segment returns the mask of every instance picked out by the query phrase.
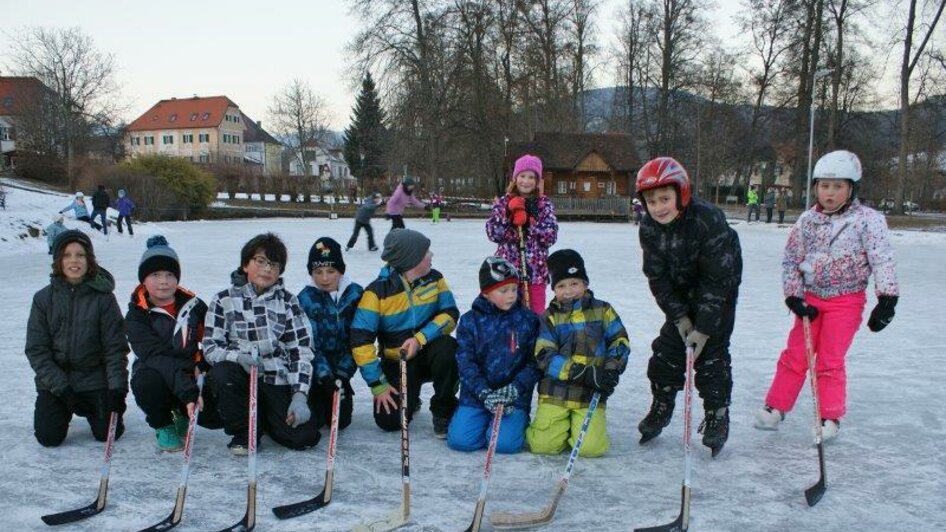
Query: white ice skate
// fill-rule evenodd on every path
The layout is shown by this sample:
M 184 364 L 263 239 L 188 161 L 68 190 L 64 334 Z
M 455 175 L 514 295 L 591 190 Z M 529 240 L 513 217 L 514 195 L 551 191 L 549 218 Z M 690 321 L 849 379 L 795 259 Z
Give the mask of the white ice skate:
M 822 441 L 827 442 L 835 438 L 838 434 L 840 425 L 838 420 L 825 419 L 827 420 L 822 420 Z
M 759 412 L 756 417 L 754 425 L 755 429 L 775 431 L 778 430 L 778 425 L 785 417 L 784 413 L 767 405 L 766 404 Z

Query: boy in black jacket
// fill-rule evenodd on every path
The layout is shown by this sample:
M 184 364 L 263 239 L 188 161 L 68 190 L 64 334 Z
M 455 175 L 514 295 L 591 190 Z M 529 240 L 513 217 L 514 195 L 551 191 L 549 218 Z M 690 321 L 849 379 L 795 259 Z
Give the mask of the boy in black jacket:
M 666 320 L 652 346 L 653 354 L 647 368 L 654 400 L 649 412 L 639 425 L 642 445 L 655 437 L 670 423 L 677 391 L 682 390 L 685 380 L 685 346 L 693 346 L 695 354 L 695 385 L 704 403 L 705 418 L 699 430 L 703 435 L 703 444 L 711 449 L 714 457 L 720 452 L 728 437 L 732 378 L 729 348 L 742 269 L 741 251 L 738 236 L 729 226 L 724 214 L 716 207 L 691 195 L 689 179 L 684 168 L 673 158 L 659 157 L 645 164 L 637 174 L 637 193 L 648 211 L 640 225 L 639 235 L 643 253 L 643 269 L 657 303 L 665 314 Z
M 206 373 L 210 367 L 201 359 L 200 346 L 207 305 L 192 293 L 179 286 L 180 266 L 177 254 L 168 244 L 164 236 L 157 235 L 148 239 L 147 248 L 141 259 L 138 272 L 139 284 L 132 294 L 126 317 L 127 336 L 136 357 L 132 372 L 131 387 L 138 405 L 145 412 L 147 423 L 156 430 L 157 446 L 161 451 L 170 452 L 182 450 L 189 416 L 193 415 L 195 406 L 201 399 L 195 378 L 195 365 Z M 198 422 L 207 429 L 222 427 L 212 394 L 204 392 Z M 205 390 L 210 377 L 209 372 L 205 378 Z

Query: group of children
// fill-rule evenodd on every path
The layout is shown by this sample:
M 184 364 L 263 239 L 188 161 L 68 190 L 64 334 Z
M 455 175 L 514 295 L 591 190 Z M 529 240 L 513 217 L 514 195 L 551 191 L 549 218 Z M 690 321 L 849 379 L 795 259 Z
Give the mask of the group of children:
M 320 425 L 330 423 L 332 394 L 341 394 L 340 429 L 351 423 L 354 372 L 359 369 L 373 396 L 375 422 L 382 430 L 399 430 L 398 359 L 402 350 L 408 358 L 408 418 L 420 408 L 420 386 L 432 381 L 435 393 L 430 402 L 435 434 L 455 450 L 472 451 L 486 447 L 493 415 L 502 415 L 496 452 L 556 454 L 574 445 L 593 395 L 600 397 L 580 450 L 582 456 L 599 456 L 607 452 L 606 405 L 626 367 L 630 351 L 628 335 L 615 309 L 589 290 L 589 276 L 582 256 L 570 248 L 548 253 L 557 240 L 558 225 L 551 200 L 542 193 L 542 163 L 530 154 L 517 160 L 506 195 L 496 200 L 485 231 L 498 250 L 479 267 L 479 295 L 461 317 L 443 275 L 433 268 L 430 240 L 416 230 L 394 229 L 386 236 L 381 258 L 387 263 L 365 289 L 347 278 L 341 246 L 328 236 L 314 241 L 305 264 L 313 282 L 296 296 L 283 286 L 288 255 L 284 243 L 270 232 L 246 242 L 229 286 L 212 297 L 209 306 L 180 285 L 180 260 L 163 236 L 149 238 L 125 319 L 121 320 L 111 275 L 96 263 L 90 239 L 80 231 L 65 231 L 55 239 L 52 283 L 35 294 L 28 328 L 26 353 L 37 375 L 36 438 L 44 445 L 59 445 L 73 413 L 88 419 L 96 438 L 102 439 L 108 413 L 124 413 L 128 384 L 126 335 L 136 355 L 130 386 L 162 450 L 180 450 L 187 420 L 201 403 L 200 425 L 226 430 L 234 454 L 246 454 L 248 377 L 253 365 L 259 369 L 259 427 L 276 442 L 296 450 L 317 445 Z M 645 276 L 665 319 L 652 347 L 647 373 L 653 400 L 649 411 L 638 425 L 642 444 L 658 436 L 671 420 L 676 395 L 684 386 L 686 351 L 695 353 L 695 385 L 704 405 L 703 442 L 716 457 L 728 439 L 732 380 L 730 345 L 742 272 L 740 240 L 719 209 L 693 195 L 686 170 L 673 158 L 657 157 L 638 172 L 636 190 L 645 211 L 639 230 Z M 807 371 L 801 319 L 811 320 L 825 437 L 835 436 L 845 409 L 844 359 L 861 319 L 868 279 L 873 273 L 879 300 L 867 323 L 872 332 L 881 330 L 893 319 L 898 293 L 892 250 L 883 217 L 856 200 L 861 171 L 856 155 L 843 151 L 826 154 L 814 168 L 816 206 L 802 214 L 789 236 L 782 268 L 786 304 L 798 317 L 755 426 L 773 430 L 794 404 Z M 205 373 L 207 391 L 196 388 L 195 372 Z M 545 305 L 546 286 L 550 281 L 554 299 Z M 377 208 L 381 197 L 373 196 L 364 208 Z M 533 416 L 530 411 L 536 388 L 539 404 Z M 363 222 L 357 222 L 350 249 Z
M 134 235 L 131 218 L 136 206 L 123 188 L 117 191 L 118 199 L 112 202 L 106 190 L 104 185 L 99 185 L 92 197 L 92 210 L 90 214 L 84 193 L 80 191 L 76 192 L 72 202 L 54 215 L 52 224 L 45 228 L 50 255 L 52 253 L 52 249 L 56 236 L 66 230 L 64 223 L 63 214 L 71 210 L 76 220 L 88 223 L 92 229 L 108 235 L 108 227 L 107 210 L 110 206 L 119 212 L 116 223 L 119 234 L 123 233 L 123 222 L 126 226 L 130 236 Z M 96 219 L 100 219 L 100 223 L 96 223 Z

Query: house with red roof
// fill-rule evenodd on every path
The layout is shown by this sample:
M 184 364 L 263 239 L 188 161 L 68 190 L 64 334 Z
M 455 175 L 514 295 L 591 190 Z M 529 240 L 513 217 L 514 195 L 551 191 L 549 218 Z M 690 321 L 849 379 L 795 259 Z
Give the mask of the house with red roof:
M 0 152 L 2 156 L 0 163 L 0 168 L 12 166 L 15 160 L 17 136 L 26 134 L 22 127 L 22 119 L 36 121 L 42 112 L 43 98 L 51 93 L 49 89 L 38 79 L 34 77 L 22 77 L 0 76 Z

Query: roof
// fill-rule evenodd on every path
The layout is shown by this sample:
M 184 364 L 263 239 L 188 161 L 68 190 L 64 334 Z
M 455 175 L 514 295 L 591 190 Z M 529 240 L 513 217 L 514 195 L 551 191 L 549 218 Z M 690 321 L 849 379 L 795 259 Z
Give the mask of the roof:
M 32 77 L 14 77 L 0 76 L 0 115 L 8 116 L 15 115 L 21 115 L 28 111 L 31 106 L 31 100 L 41 95 L 43 91 L 49 91 L 46 87 L 38 78 Z
M 244 127 L 243 142 L 246 143 L 261 142 L 265 144 L 274 144 L 281 145 L 281 143 L 262 128 L 260 123 L 254 121 L 245 114 L 242 114 Z
M 618 133 L 565 133 L 535 132 L 532 142 L 520 142 L 510 143 L 508 151 L 510 162 L 527 153 L 539 156 L 543 163 L 543 168 L 547 170 L 572 170 L 592 151 L 597 152 L 616 172 L 635 172 L 640 168 L 641 164 L 631 135 Z
M 175 129 L 184 129 L 218 127 L 223 120 L 226 110 L 230 107 L 238 107 L 234 102 L 225 96 L 201 97 L 195 97 L 181 99 L 173 98 L 160 101 L 130 124 L 128 131 L 141 131 Z

